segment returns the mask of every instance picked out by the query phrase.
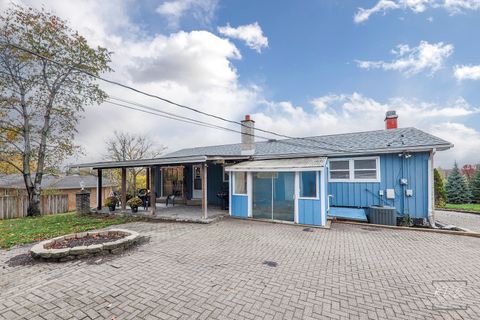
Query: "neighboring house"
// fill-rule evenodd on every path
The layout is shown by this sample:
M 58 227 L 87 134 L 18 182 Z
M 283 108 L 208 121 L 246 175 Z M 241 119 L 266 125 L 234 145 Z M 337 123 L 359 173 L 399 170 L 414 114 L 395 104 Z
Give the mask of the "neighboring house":
M 140 167 L 149 167 L 153 180 L 152 187 L 160 200 L 171 194 L 176 194 L 188 204 L 199 204 L 206 199 L 208 204 L 221 204 L 217 194 L 221 190 L 229 192 L 230 214 L 235 217 L 288 221 L 301 224 L 316 225 L 325 225 L 329 213 L 362 209 L 381 204 L 395 207 L 398 216 L 407 216 L 433 221 L 433 180 L 434 156 L 436 152 L 452 148 L 452 144 L 415 128 L 397 128 L 397 116 L 394 110 L 386 113 L 386 129 L 382 130 L 260 142 L 254 142 L 254 122 L 248 115 L 242 122 L 242 143 L 185 149 L 155 159 L 115 162 L 104 162 L 80 165 L 97 169 Z
M 85 187 L 83 188 L 91 193 L 91 206 L 96 207 L 97 180 L 97 176 L 89 175 L 82 176 L 76 175 L 61 176 L 49 175 L 43 175 L 41 188 L 43 193 L 66 194 L 68 195 L 68 210 L 72 211 L 76 209 L 76 195 L 81 189 L 81 184 Z M 19 174 L 10 174 L 8 175 L 0 175 L 0 196 L 4 196 L 6 195 L 13 196 L 26 195 L 25 185 L 24 183 L 23 176 Z M 104 178 L 104 183 L 102 187 L 102 199 L 106 199 L 110 194 L 116 184 Z

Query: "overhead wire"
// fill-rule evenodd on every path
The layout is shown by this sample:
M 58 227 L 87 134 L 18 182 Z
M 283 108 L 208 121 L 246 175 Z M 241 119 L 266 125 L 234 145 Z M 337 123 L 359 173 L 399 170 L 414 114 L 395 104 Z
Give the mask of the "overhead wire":
M 102 77 L 72 65 L 67 65 L 33 51 L 12 43 L 0 42 L 0 45 L 6 45 L 28 53 L 32 55 L 63 67 L 68 67 L 72 69 L 85 74 L 91 77 L 111 84 L 116 85 L 140 94 L 157 99 L 177 107 L 181 108 L 223 121 L 246 127 L 244 123 L 226 118 L 221 116 L 210 113 L 188 106 L 178 103 L 166 98 L 153 94 L 147 92 L 119 82 Z M 341 152 L 349 151 L 341 146 L 333 143 L 329 143 L 310 138 L 295 137 L 260 128 L 256 127 L 255 130 L 288 139 L 303 140 L 313 142 L 317 144 L 323 144 L 322 149 L 327 150 Z M 338 147 L 334 148 L 328 146 Z

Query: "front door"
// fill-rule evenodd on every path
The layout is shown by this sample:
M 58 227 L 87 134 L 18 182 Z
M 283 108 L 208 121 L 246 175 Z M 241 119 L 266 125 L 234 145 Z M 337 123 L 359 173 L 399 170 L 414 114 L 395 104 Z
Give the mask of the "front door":
M 253 174 L 253 199 L 252 214 L 253 218 L 262 219 L 280 220 L 285 221 L 294 221 L 295 203 L 294 192 L 295 174 L 292 172 L 259 172 Z
M 195 199 L 201 199 L 202 197 L 202 175 L 201 165 L 194 165 L 193 167 L 192 165 L 193 175 L 192 173 L 193 179 L 193 187 L 192 198 Z

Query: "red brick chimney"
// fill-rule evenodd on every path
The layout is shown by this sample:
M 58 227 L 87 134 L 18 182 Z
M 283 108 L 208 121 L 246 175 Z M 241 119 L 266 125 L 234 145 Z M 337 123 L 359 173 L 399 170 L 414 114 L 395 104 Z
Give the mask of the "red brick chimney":
M 398 116 L 396 113 L 396 111 L 392 110 L 394 111 L 387 111 L 385 117 L 385 127 L 387 130 L 390 129 L 397 129 L 398 127 L 397 120 Z

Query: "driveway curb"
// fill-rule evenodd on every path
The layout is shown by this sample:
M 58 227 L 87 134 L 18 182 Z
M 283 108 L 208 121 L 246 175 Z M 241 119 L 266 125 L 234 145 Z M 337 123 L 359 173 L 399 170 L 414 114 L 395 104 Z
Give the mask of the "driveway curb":
M 426 232 L 446 234 L 462 236 L 466 236 L 480 238 L 480 233 L 475 232 L 459 231 L 446 230 L 426 228 L 403 227 L 399 226 L 394 226 L 374 224 L 346 221 L 338 221 L 338 220 L 333 223 L 338 223 L 356 225 L 371 227 L 391 229 L 409 231 L 415 231 Z
M 480 212 L 476 211 L 461 210 L 457 209 L 452 209 L 440 208 L 436 208 L 435 211 L 439 211 L 454 212 L 467 213 L 471 214 L 478 215 L 480 216 Z

